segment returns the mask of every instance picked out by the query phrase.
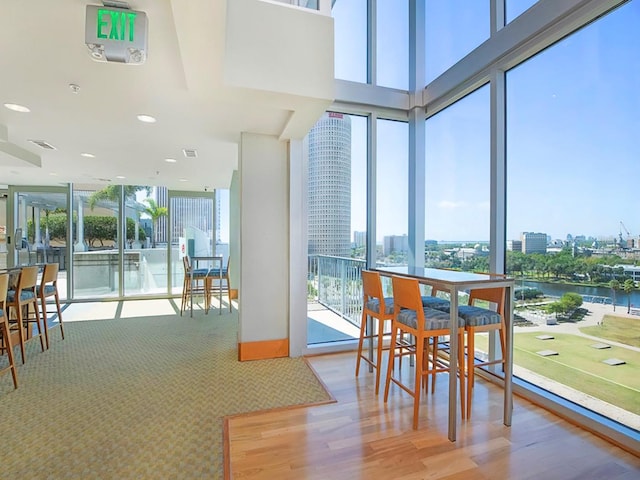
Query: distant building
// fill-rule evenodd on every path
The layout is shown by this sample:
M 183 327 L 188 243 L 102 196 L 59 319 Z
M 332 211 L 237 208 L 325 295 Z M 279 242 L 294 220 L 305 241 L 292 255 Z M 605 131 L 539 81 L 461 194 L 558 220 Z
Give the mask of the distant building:
M 396 235 L 386 236 L 383 237 L 383 255 L 387 256 L 393 253 L 408 253 L 408 236 L 405 234 L 401 236 Z
M 520 240 L 507 240 L 506 245 L 506 247 L 507 251 L 522 252 L 522 241 Z
M 524 232 L 521 234 L 522 248 L 522 252 L 526 254 L 537 253 L 546 253 L 548 240 L 547 234 L 543 233 Z
M 319 254 L 341 256 L 349 256 L 351 252 L 350 232 L 351 232 L 351 122 L 350 116 L 327 111 L 318 121 L 308 134 L 309 152 L 308 195 L 308 254 Z
M 357 247 L 364 247 L 366 244 L 366 232 L 358 231 L 354 231 L 353 234 L 353 242 L 356 248 Z

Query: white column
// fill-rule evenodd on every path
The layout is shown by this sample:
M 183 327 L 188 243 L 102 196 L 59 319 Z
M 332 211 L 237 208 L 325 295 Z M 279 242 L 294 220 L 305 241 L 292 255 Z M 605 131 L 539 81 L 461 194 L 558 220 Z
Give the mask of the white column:
M 34 246 L 37 250 L 37 248 L 42 248 L 43 246 L 41 239 L 40 222 L 40 207 L 34 207 Z
M 241 263 L 240 268 L 239 326 L 238 341 L 244 346 L 253 342 L 263 342 L 268 348 L 275 343 L 288 343 L 289 324 L 289 192 L 287 144 L 272 136 L 242 133 L 239 162 L 240 230 Z
M 75 204 L 77 207 L 77 235 L 76 242 L 74 245 L 74 252 L 82 252 L 87 250 L 86 246 L 84 242 L 84 236 L 83 213 L 83 202 L 82 198 L 78 196 L 76 199 Z
M 307 190 L 308 146 L 303 140 L 290 140 L 289 145 L 289 207 L 290 211 L 289 224 L 290 237 L 289 241 L 290 261 L 290 298 L 289 302 L 290 320 L 289 330 L 290 340 L 290 357 L 296 357 L 302 355 L 307 346 L 307 283 L 308 267 Z

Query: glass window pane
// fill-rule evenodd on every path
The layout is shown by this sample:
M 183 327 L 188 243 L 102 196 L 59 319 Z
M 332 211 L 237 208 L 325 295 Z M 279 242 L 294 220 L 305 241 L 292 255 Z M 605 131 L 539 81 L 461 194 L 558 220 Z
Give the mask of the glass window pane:
M 135 192 L 125 198 L 126 206 L 125 213 L 127 226 L 126 227 L 127 240 L 125 244 L 124 261 L 124 283 L 125 295 L 166 294 L 167 290 L 167 255 L 166 251 L 167 191 L 165 187 L 146 188 L 130 186 L 124 188 Z
M 87 186 L 74 190 L 73 204 L 75 221 L 75 234 L 73 240 L 73 291 L 74 298 L 94 298 L 119 297 L 119 280 L 120 274 L 118 245 L 119 237 L 119 200 L 121 185 L 110 185 L 105 187 L 95 187 Z
M 469 271 L 488 271 L 490 224 L 490 92 L 488 85 L 472 93 L 426 121 L 425 218 L 426 265 L 443 268 L 454 268 Z
M 640 293 L 632 286 L 637 277 L 637 251 L 640 228 L 633 192 L 640 177 L 638 126 L 640 122 L 640 98 L 636 90 L 640 82 L 640 64 L 637 59 L 640 43 L 640 2 L 634 0 L 549 48 L 507 74 L 507 137 L 508 185 L 507 238 L 510 242 L 507 258 L 507 270 L 518 279 L 520 289 L 516 291 L 516 313 L 523 327 L 515 336 L 515 371 L 524 378 L 543 377 L 545 388 L 628 425 L 638 425 L 640 377 L 626 366 L 640 362 L 640 354 L 627 346 L 638 344 L 631 337 L 638 318 L 630 314 L 640 305 Z M 535 353 L 542 349 L 558 352 L 552 362 Z M 611 357 L 625 361 L 627 365 L 611 366 L 603 362 Z M 540 341 L 536 335 L 551 333 L 554 339 Z M 621 333 L 612 346 L 613 330 Z M 571 306 L 568 294 L 581 303 Z M 594 344 L 603 344 L 609 348 L 594 348 Z
M 537 3 L 537 0 L 506 0 L 506 22 L 509 23 L 520 15 L 534 4 Z
M 409 88 L 408 78 L 409 70 L 408 46 L 409 34 L 408 30 L 409 26 L 408 0 L 377 0 L 377 84 L 382 86 L 406 90 Z
M 332 15 L 334 19 L 334 46 L 335 56 L 334 60 L 335 70 L 335 78 L 363 83 L 367 83 L 367 0 L 337 0 L 332 7 Z
M 433 80 L 490 37 L 490 4 L 488 0 L 483 1 L 453 0 L 426 0 L 426 17 L 425 21 L 426 29 L 425 63 L 427 84 Z
M 328 111 L 321 118 L 308 135 L 308 240 L 309 265 L 308 282 L 308 323 L 307 338 L 310 345 L 358 338 L 362 301 L 360 272 L 365 264 L 366 252 L 366 202 L 367 118 Z
M 376 209 L 377 213 L 376 228 L 377 261 L 392 264 L 406 265 L 408 252 L 408 124 L 403 122 L 378 119 L 377 124 L 377 174 L 376 189 L 377 202 Z

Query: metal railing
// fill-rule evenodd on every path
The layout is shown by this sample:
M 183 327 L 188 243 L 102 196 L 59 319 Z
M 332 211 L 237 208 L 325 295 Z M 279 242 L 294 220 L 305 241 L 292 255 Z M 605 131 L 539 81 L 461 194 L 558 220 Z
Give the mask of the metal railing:
M 367 263 L 363 260 L 323 255 L 309 255 L 309 275 L 308 279 L 310 296 L 314 298 L 317 302 L 340 316 L 351 323 L 359 327 L 361 322 L 362 306 L 362 281 L 361 272 Z

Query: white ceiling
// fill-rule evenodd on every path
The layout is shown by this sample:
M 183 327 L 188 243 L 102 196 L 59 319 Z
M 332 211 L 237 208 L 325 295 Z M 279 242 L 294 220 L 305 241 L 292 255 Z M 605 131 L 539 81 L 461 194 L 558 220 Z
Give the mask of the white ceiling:
M 239 133 L 245 131 L 285 137 L 297 112 L 305 112 L 305 125 L 321 114 L 327 104 L 306 103 L 271 92 L 240 91 L 223 87 L 227 0 L 189 0 L 189 4 L 184 0 L 133 0 L 128 3 L 132 9 L 146 12 L 149 26 L 148 57 L 143 66 L 95 62 L 84 43 L 86 4 L 102 4 L 83 0 L 3 0 L 0 4 L 0 185 L 54 185 L 67 183 L 100 184 L 164 185 L 174 189 L 198 191 L 206 188 L 228 188 L 233 170 L 237 168 Z M 18 113 L 4 108 L 3 103 L 15 103 L 27 106 L 31 113 Z M 156 124 L 145 124 L 136 119 L 137 114 L 148 114 L 157 118 Z M 54 146 L 56 150 L 45 150 L 31 143 L 30 139 L 44 141 Z M 184 148 L 197 150 L 197 159 L 184 158 Z M 81 158 L 83 151 L 94 154 L 95 158 Z M 79 85 L 79 91 L 74 93 L 69 84 Z M 166 163 L 165 158 L 175 158 L 177 163 Z

